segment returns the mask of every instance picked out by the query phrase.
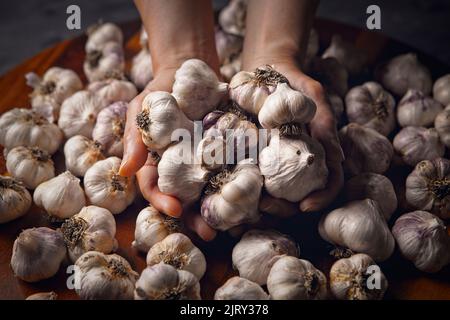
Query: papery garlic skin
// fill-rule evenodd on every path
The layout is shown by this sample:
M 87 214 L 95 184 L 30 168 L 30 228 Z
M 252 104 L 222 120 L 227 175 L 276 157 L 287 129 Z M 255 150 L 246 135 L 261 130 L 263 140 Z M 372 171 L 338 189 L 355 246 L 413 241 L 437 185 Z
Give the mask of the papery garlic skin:
M 0 175 L 0 197 L 2 200 L 0 203 L 0 224 L 8 222 L 18 218 L 26 214 L 32 203 L 30 194 L 26 188 L 24 187 L 22 183 L 11 177 Z
M 241 36 L 245 36 L 246 24 L 246 16 L 247 6 L 248 0 L 231 0 L 226 7 L 222 9 L 219 15 L 218 21 L 223 30 L 229 33 Z
M 64 146 L 64 152 L 66 169 L 68 170 L 76 176 L 83 177 L 88 169 L 96 162 L 104 159 L 103 151 L 102 146 L 98 141 L 94 141 L 81 135 L 76 135 L 67 140 Z
M 80 212 L 65 221 L 61 227 L 61 231 L 68 249 L 69 256 L 72 262 L 75 262 L 80 256 L 89 251 L 98 251 L 107 254 L 113 251 L 117 248 L 117 240 L 115 239 L 116 229 L 116 223 L 113 216 L 109 210 L 91 205 L 82 208 Z
M 135 300 L 201 300 L 200 291 L 200 285 L 197 278 L 190 272 L 183 270 L 178 270 L 172 266 L 161 263 L 144 269 L 136 283 L 136 287 L 134 295 Z
M 190 272 L 200 280 L 203 276 L 206 270 L 206 260 L 203 254 L 192 242 L 187 236 L 181 233 L 172 233 L 161 241 L 152 246 L 148 252 L 146 259 L 147 265 L 152 266 L 161 263 L 170 265 L 180 270 L 184 270 Z
M 78 281 L 79 287 L 76 287 L 76 291 L 80 298 L 84 300 L 132 300 L 134 296 L 135 283 L 139 276 L 139 274 L 133 270 L 127 260 L 116 254 L 111 254 L 107 255 L 103 253 L 94 251 L 88 251 L 76 260 L 75 267 L 75 273 L 76 281 Z
M 52 123 L 34 111 L 22 108 L 15 108 L 2 114 L 0 118 L 0 145 L 3 145 L 6 149 L 10 150 L 18 146 L 37 147 L 51 154 L 55 153 L 59 147 L 63 139 L 63 135 L 59 127 Z
M 87 35 L 88 33 L 88 39 L 85 45 L 85 51 L 89 52 L 102 49 L 108 42 L 114 42 L 122 45 L 123 41 L 123 35 L 121 29 L 117 25 L 107 22 L 109 23 L 105 23 L 91 26 L 88 30 Z
M 24 147 L 20 146 L 14 148 L 8 152 L 6 159 L 6 167 L 9 173 L 15 178 L 23 183 L 28 189 L 34 189 L 41 183 L 54 177 L 55 173 L 55 170 L 53 162 L 49 154 L 45 151 L 35 147 Z
M 53 291 L 49 292 L 41 292 L 33 294 L 28 296 L 25 300 L 56 300 L 57 298 L 57 294 Z
M 172 92 L 180 108 L 190 120 L 202 120 L 205 115 L 215 109 L 219 103 L 226 95 L 228 91 L 228 84 L 220 82 L 214 71 L 204 62 L 198 59 L 190 59 L 185 61 L 175 73 L 175 81 L 173 85 Z
M 85 60 L 83 64 L 83 70 L 90 83 L 93 82 L 107 79 L 111 77 L 122 76 L 125 68 L 125 59 L 122 45 L 115 42 L 108 42 L 103 45 L 101 49 L 91 51 L 87 51 Z
M 76 93 L 64 101 L 61 107 L 60 116 L 58 121 L 58 125 L 62 130 L 67 139 L 76 135 L 82 135 L 88 138 L 92 138 L 92 133 L 98 113 L 106 106 L 105 102 L 92 92 L 83 90 Z
M 447 229 L 443 221 L 437 217 L 425 211 L 415 211 L 403 215 L 396 221 L 392 231 L 400 251 L 403 256 L 414 264 L 421 271 L 432 273 L 437 272 L 450 263 L 450 237 L 447 232 Z
M 145 47 L 144 49 L 140 50 L 138 54 L 133 57 L 130 73 L 130 77 L 132 81 L 139 90 L 144 89 L 147 84 L 153 79 L 152 61 L 150 53 Z
M 86 89 L 96 94 L 102 101 L 102 106 L 107 106 L 115 102 L 121 101 L 128 102 L 132 100 L 138 93 L 136 88 L 133 83 L 122 79 L 117 79 L 111 78 L 106 80 L 91 82 Z
M 264 177 L 264 186 L 268 193 L 274 197 L 285 199 L 292 202 L 297 202 L 302 200 L 311 192 L 324 188 L 327 182 L 328 170 L 325 161 L 325 153 L 321 144 L 306 134 L 302 134 L 298 139 L 293 139 L 281 137 L 272 137 L 268 146 L 261 151 L 259 155 L 259 165 L 261 173 Z M 302 183 L 307 180 L 309 183 Z
M 347 94 L 345 99 L 346 107 L 346 112 L 349 122 L 355 122 L 359 124 L 373 129 L 386 136 L 392 132 L 396 125 L 395 106 L 395 101 L 392 95 L 383 89 L 382 86 L 375 82 L 367 82 L 362 85 L 352 88 Z
M 450 160 L 443 158 L 437 158 L 432 160 L 425 160 L 418 163 L 412 173 L 406 178 L 406 191 L 405 193 L 407 202 L 416 209 L 429 211 L 443 219 L 450 219 Z
M 388 221 L 397 208 L 398 203 L 396 194 L 393 185 L 389 179 L 382 175 L 374 173 L 363 173 L 353 177 L 346 182 L 345 187 L 345 192 L 347 200 L 351 201 L 355 200 L 372 199 L 378 203 L 385 219 Z
M 436 80 L 433 86 L 433 98 L 437 101 L 444 105 L 449 105 L 450 103 L 450 74 L 447 74 L 443 76 Z
M 61 220 L 69 218 L 78 213 L 86 204 L 86 200 L 84 192 L 80 185 L 80 180 L 68 171 L 67 171 L 39 185 L 35 190 L 33 195 L 33 199 L 36 205 L 42 208 L 52 217 L 58 220 Z
M 352 175 L 360 174 L 364 172 L 371 172 L 381 174 L 388 170 L 394 153 L 393 147 L 390 141 L 384 136 L 372 129 L 354 123 L 350 123 L 339 131 L 339 137 L 343 151 L 345 155 L 344 166 L 345 170 Z
M 309 261 L 290 256 L 284 256 L 279 259 L 272 267 L 267 279 L 267 287 L 271 300 L 321 300 L 327 298 L 327 280 L 324 274 L 313 266 Z
M 53 230 L 45 227 L 40 227 L 23 230 L 15 241 L 13 247 L 11 261 L 11 266 L 15 276 L 27 282 L 35 282 L 49 278 L 55 275 L 58 271 L 61 264 L 66 256 L 66 249 L 62 234 L 58 231 Z
M 447 107 L 445 110 L 440 112 L 436 117 L 434 123 L 435 128 L 437 131 L 442 142 L 448 148 L 450 148 L 450 107 Z
M 344 97 L 348 90 L 348 79 L 349 77 L 348 72 L 345 68 L 337 59 L 333 58 L 324 58 L 314 57 L 309 65 L 310 72 L 314 79 L 320 82 L 328 91 L 333 92 L 337 94 L 341 97 Z
M 398 96 L 404 96 L 409 89 L 420 90 L 426 95 L 430 93 L 432 86 L 432 81 L 431 74 L 428 68 L 421 64 L 418 60 L 416 54 L 410 53 L 406 53 L 395 57 L 379 68 L 376 76 L 384 87 L 391 92 Z
M 227 280 L 221 287 L 217 289 L 214 296 L 214 300 L 269 300 L 269 295 L 263 290 L 261 286 L 256 283 L 241 277 L 236 276 Z
M 376 261 L 384 261 L 392 255 L 394 249 L 395 243 L 394 239 L 387 225 L 380 206 L 376 201 L 369 199 L 352 201 L 340 208 L 334 210 L 323 216 L 319 225 L 319 232 L 322 238 L 328 242 L 347 248 L 355 252 L 368 254 Z
M 132 243 L 132 246 L 141 252 L 148 253 L 151 247 L 163 240 L 172 233 L 177 231 L 178 227 L 177 221 L 173 218 L 161 213 L 152 206 L 150 205 L 140 211 L 137 217 L 135 231 L 135 239 Z
M 126 119 L 126 115 L 128 107 L 128 103 L 120 101 L 110 105 L 99 112 L 95 126 L 92 133 L 92 137 L 94 141 L 98 141 L 102 146 L 106 155 L 111 156 L 116 156 L 121 158 L 123 155 L 123 142 Z
M 429 126 L 433 124 L 436 117 L 443 109 L 443 107 L 440 103 L 429 97 L 420 91 L 410 89 L 400 101 L 398 105 L 397 114 L 397 119 L 401 127 L 410 126 Z
M 117 157 L 110 157 L 106 159 L 96 162 L 92 167 L 88 169 L 85 175 L 84 180 L 85 193 L 90 203 L 107 209 L 114 214 L 118 214 L 125 210 L 134 200 L 137 194 L 134 176 L 127 177 L 120 176 L 118 172 L 121 163 L 121 159 Z
M 219 60 L 220 64 L 223 64 L 232 60 L 232 57 L 237 56 L 242 50 L 243 42 L 243 38 L 239 36 L 225 32 L 221 28 L 216 28 L 215 33 L 215 42 Z
M 330 289 L 334 296 L 339 300 L 381 300 L 388 287 L 388 282 L 385 276 L 377 264 L 373 261 L 371 257 L 365 254 L 356 254 L 348 258 L 341 259 L 334 263 L 330 271 Z M 369 287 L 370 276 L 375 273 L 369 269 L 373 268 L 381 271 L 376 274 L 377 275 L 380 287 L 378 288 L 374 287 L 374 288 Z
M 445 154 L 445 147 L 441 142 L 437 130 L 433 128 L 428 129 L 423 127 L 417 127 L 409 126 L 402 129 L 395 137 L 393 141 L 393 145 L 395 150 L 401 157 L 404 162 L 410 166 L 414 166 L 422 160 L 430 160 L 441 157 Z
M 333 35 L 330 46 L 326 49 L 322 56 L 324 58 L 330 58 L 328 57 L 336 58 L 347 69 L 350 74 L 355 75 L 361 73 L 367 62 L 367 57 L 366 53 L 362 50 L 356 47 L 351 43 L 345 40 L 339 35 Z
M 244 234 L 240 241 L 233 247 L 232 258 L 233 265 L 238 271 L 240 277 L 245 278 L 260 285 L 266 284 L 270 270 L 276 261 L 285 255 L 297 257 L 299 254 L 299 250 L 294 242 L 285 235 L 272 230 L 250 230 Z

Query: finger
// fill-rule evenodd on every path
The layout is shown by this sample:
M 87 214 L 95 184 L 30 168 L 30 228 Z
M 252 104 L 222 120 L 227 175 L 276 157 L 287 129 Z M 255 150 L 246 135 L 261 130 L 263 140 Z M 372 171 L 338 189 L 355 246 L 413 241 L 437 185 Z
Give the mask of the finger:
M 286 200 L 273 197 L 265 193 L 261 198 L 259 205 L 259 210 L 263 212 L 268 213 L 272 215 L 280 217 L 285 218 L 295 215 L 299 212 L 298 205 L 294 203 L 290 202 Z
M 217 233 L 217 232 L 206 223 L 198 212 L 187 211 L 186 215 L 183 215 L 186 226 L 193 231 L 201 238 L 206 241 L 210 241 L 214 239 L 216 237 Z

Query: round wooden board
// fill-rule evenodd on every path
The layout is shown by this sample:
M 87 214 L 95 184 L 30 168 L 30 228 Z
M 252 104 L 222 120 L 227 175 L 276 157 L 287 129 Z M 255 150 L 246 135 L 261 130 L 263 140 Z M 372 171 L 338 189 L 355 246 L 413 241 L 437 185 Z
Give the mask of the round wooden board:
M 32 92 L 25 84 L 24 74 L 32 71 L 42 75 L 50 66 L 59 66 L 75 70 L 86 83 L 82 68 L 86 36 L 81 36 L 74 39 L 65 41 L 45 50 L 11 70 L 0 78 L 0 113 L 15 107 L 30 107 L 28 95 Z M 76 292 L 67 288 L 67 266 L 63 266 L 55 277 L 38 283 L 27 283 L 15 278 L 10 267 L 10 260 L 13 242 L 21 230 L 32 227 L 50 225 L 43 211 L 33 206 L 28 214 L 17 220 L 0 226 L 0 299 L 23 299 L 33 293 L 45 291 L 55 291 L 60 299 L 77 299 Z M 450 299 L 450 266 L 436 274 L 425 274 L 418 271 L 397 253 L 386 262 L 381 264 L 390 284 L 386 299 Z M 265 217 L 266 222 L 275 228 L 292 236 L 299 244 L 302 258 L 312 261 L 319 268 L 327 274 L 334 260 L 328 253 L 333 248 L 319 237 L 317 230 L 320 213 L 303 214 L 284 220 L 278 220 L 272 217 Z M 320 36 L 322 49 L 328 44 L 332 34 L 338 33 L 350 40 L 354 40 L 358 46 L 368 52 L 372 63 L 382 61 L 396 54 L 415 50 L 385 37 L 381 34 L 360 30 L 340 24 L 318 19 L 315 24 Z M 231 250 L 237 240 L 226 234 L 221 234 L 212 243 L 204 243 L 190 233 L 194 241 L 206 255 L 209 269 L 201 282 L 203 299 L 211 299 L 216 289 L 228 278 L 236 273 L 231 266 Z M 119 247 L 118 253 L 127 259 L 136 271 L 141 272 L 145 266 L 145 256 L 136 252 L 131 246 L 134 235 L 135 220 L 138 212 L 147 204 L 141 197 L 124 212 L 116 216 Z M 132 57 L 139 51 L 139 22 L 135 21 L 121 25 L 126 39 L 126 55 L 128 67 Z M 405 178 L 411 169 L 401 167 L 390 171 L 388 175 L 396 185 L 400 202 L 400 208 L 393 220 L 406 209 L 402 204 L 402 190 Z M 420 54 L 420 59 L 432 70 L 433 78 L 449 72 L 449 68 L 428 56 Z M 370 79 L 371 70 L 358 79 L 354 79 L 351 85 Z M 63 165 L 62 156 L 57 154 L 55 160 L 58 165 Z M 0 159 L 0 172 L 5 172 L 4 159 Z

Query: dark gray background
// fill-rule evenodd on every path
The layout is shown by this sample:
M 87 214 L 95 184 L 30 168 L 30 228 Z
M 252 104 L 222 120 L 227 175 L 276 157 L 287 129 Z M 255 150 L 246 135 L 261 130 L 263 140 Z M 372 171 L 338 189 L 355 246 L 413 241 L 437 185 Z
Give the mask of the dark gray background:
M 138 18 L 138 14 L 131 0 L 21 0 L 1 0 L 0 5 L 0 35 L 2 40 L 0 50 L 0 74 L 29 57 L 57 42 L 76 35 L 83 31 L 68 31 L 65 22 L 67 17 L 66 9 L 69 4 L 76 4 L 80 6 L 82 15 L 81 20 L 83 29 L 101 18 L 105 21 L 120 22 Z M 322 0 L 319 7 L 318 16 L 342 22 L 361 27 L 365 27 L 367 5 L 376 4 L 381 7 L 382 17 L 382 32 L 436 57 L 450 65 L 450 0 L 387 0 L 377 1 L 355 0 Z M 216 0 L 213 5 L 218 9 L 225 4 L 227 0 Z

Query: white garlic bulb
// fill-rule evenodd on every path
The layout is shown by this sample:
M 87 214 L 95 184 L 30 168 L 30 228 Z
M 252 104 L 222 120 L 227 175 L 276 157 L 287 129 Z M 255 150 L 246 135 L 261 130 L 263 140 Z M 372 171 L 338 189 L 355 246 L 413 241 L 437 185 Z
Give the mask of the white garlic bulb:
M 215 42 L 219 60 L 220 64 L 223 64 L 231 61 L 233 57 L 237 56 L 242 50 L 243 42 L 243 38 L 240 36 L 228 33 L 219 28 L 216 28 L 215 33 Z
M 377 264 L 373 261 L 371 257 L 365 254 L 355 254 L 348 258 L 341 259 L 334 263 L 330 271 L 330 287 L 331 291 L 335 297 L 340 300 L 381 300 L 388 287 L 388 282 L 385 276 Z M 378 279 L 377 282 L 373 282 L 369 279 L 372 274 Z M 373 273 L 377 271 L 377 275 Z
M 173 143 L 172 136 L 177 129 L 185 129 L 193 133 L 194 123 L 190 120 L 189 120 L 180 108 L 175 98 L 169 93 L 162 91 L 155 91 L 146 95 L 142 103 L 142 111 L 137 115 L 136 120 L 137 126 L 141 133 L 144 144 L 150 149 L 154 151 L 159 150 L 163 150 Z
M 92 133 L 98 113 L 106 106 L 104 101 L 97 96 L 94 92 L 82 90 L 76 93 L 64 101 L 61 107 L 58 125 L 62 130 L 67 139 L 76 135 L 82 135 L 88 138 L 92 138 Z
M 347 69 L 350 74 L 355 75 L 361 73 L 367 62 L 367 54 L 362 50 L 358 48 L 352 43 L 345 40 L 339 35 L 333 35 L 330 46 L 326 49 L 322 56 L 323 58 L 327 58 L 331 57 L 335 58 Z
M 368 254 L 376 261 L 383 261 L 389 258 L 393 252 L 395 244 L 394 239 L 387 225 L 380 206 L 376 201 L 369 199 L 352 201 L 340 208 L 334 210 L 323 216 L 319 225 L 319 232 L 322 238 L 328 242 L 347 248 L 355 252 Z
M 437 272 L 450 263 L 450 237 L 447 232 L 447 229 L 443 221 L 437 217 L 425 211 L 415 211 L 403 215 L 396 221 L 392 231 L 400 251 L 403 256 L 412 262 L 420 270 L 426 272 Z
M 449 105 L 450 103 L 450 74 L 448 74 L 443 76 L 436 80 L 433 86 L 433 98 L 437 101 L 444 105 Z
M 173 85 L 172 92 L 180 108 L 190 120 L 200 120 L 209 112 L 215 109 L 219 103 L 226 95 L 228 91 L 228 84 L 220 82 L 214 71 L 203 61 L 196 59 L 190 59 L 185 61 L 175 73 L 175 81 Z
M 232 58 L 230 62 L 226 63 L 220 67 L 220 73 L 222 77 L 225 81 L 230 82 L 233 77 L 240 71 L 241 71 L 242 59 L 241 54 L 239 54 L 239 55 Z
M 189 272 L 184 270 L 178 270 L 172 266 L 161 263 L 156 265 L 148 267 L 144 269 L 136 283 L 136 287 L 134 295 L 135 300 L 200 300 L 200 285 L 197 278 Z
M 121 29 L 117 25 L 107 22 L 109 23 L 104 23 L 96 24 L 88 28 L 87 35 L 88 35 L 88 39 L 85 45 L 85 51 L 89 52 L 102 49 L 108 42 L 115 42 L 121 45 L 123 42 L 123 35 Z
M 88 85 L 87 90 L 91 91 L 97 95 L 103 102 L 102 105 L 107 106 L 115 102 L 121 101 L 128 102 L 132 100 L 138 93 L 136 88 L 133 83 L 126 80 L 120 79 L 110 78 L 105 80 L 92 82 Z
M 448 148 L 450 148 L 450 104 L 446 109 L 440 112 L 436 117 L 434 123 L 435 128 L 437 131 L 442 142 Z
M 20 146 L 14 148 L 8 152 L 6 159 L 6 167 L 9 173 L 15 178 L 23 183 L 28 189 L 34 189 L 41 183 L 54 177 L 55 173 L 55 170 L 53 162 L 50 156 L 47 152 L 36 147 L 24 147 Z
M 92 137 L 94 141 L 98 141 L 102 146 L 106 155 L 121 157 L 123 156 L 123 141 L 128 103 L 120 101 L 110 105 L 99 112 L 95 126 L 92 133 Z
M 398 203 L 396 194 L 393 185 L 389 179 L 382 175 L 374 173 L 363 173 L 353 177 L 346 182 L 345 187 L 345 193 L 348 201 L 370 199 L 377 201 L 383 214 L 384 218 L 388 221 L 397 208 Z
M 137 194 L 134 176 L 128 177 L 124 177 L 119 175 L 118 171 L 121 163 L 121 159 L 117 157 L 110 157 L 106 159 L 96 162 L 92 167 L 88 169 L 85 175 L 84 180 L 85 193 L 91 204 L 105 208 L 109 210 L 114 214 L 118 214 L 125 210 L 134 200 Z
M 339 131 L 339 138 L 345 155 L 344 168 L 352 175 L 359 174 L 365 172 L 370 172 L 382 174 L 389 168 L 394 151 L 391 142 L 384 136 L 372 129 L 354 123 L 350 123 Z
M 87 206 L 82 208 L 80 212 L 65 221 L 61 227 L 61 231 L 68 249 L 69 256 L 72 262 L 75 262 L 80 256 L 89 251 L 98 251 L 107 254 L 113 251 L 117 248 L 117 240 L 115 239 L 116 229 L 116 223 L 112 214 L 106 209 L 94 206 Z
M 58 118 L 59 114 L 59 110 L 63 101 L 77 91 L 82 90 L 83 85 L 79 77 L 73 70 L 56 67 L 50 67 L 45 73 L 42 78 L 42 79 L 32 72 L 25 75 L 28 85 L 34 89 L 31 95 L 31 104 L 33 109 L 42 114 L 51 122 Z
M 425 95 L 420 91 L 410 89 L 400 101 L 398 105 L 397 114 L 398 121 L 401 127 L 410 126 L 429 126 L 433 124 L 436 117 L 443 109 L 443 106 L 432 98 Z
M 401 157 L 404 162 L 410 166 L 414 166 L 419 162 L 423 160 L 431 160 L 435 158 L 442 157 L 445 153 L 445 147 L 441 142 L 437 130 L 433 128 L 428 129 L 423 127 L 408 126 L 404 128 L 394 137 L 393 144 L 394 149 Z
M 25 300 L 56 300 L 57 298 L 57 294 L 53 291 L 49 292 L 41 292 L 33 294 L 27 297 Z
M 0 175 L 0 197 L 2 201 L 0 203 L 0 224 L 8 222 L 18 218 L 26 214 L 32 203 L 30 194 L 23 184 L 11 177 Z
M 83 66 L 84 72 L 90 83 L 91 82 L 103 80 L 113 77 L 121 77 L 123 74 L 125 66 L 125 59 L 122 45 L 116 42 L 111 41 L 106 43 L 99 49 L 86 52 L 86 57 Z
M 37 147 L 51 154 L 55 153 L 59 147 L 63 139 L 63 135 L 58 126 L 52 123 L 34 111 L 22 108 L 16 108 L 2 114 L 0 117 L 0 144 L 9 150 L 15 147 L 20 146 Z
M 36 205 L 43 208 L 51 217 L 60 220 L 68 218 L 78 213 L 85 205 L 86 201 L 84 192 L 80 185 L 80 180 L 68 171 L 66 171 L 51 179 L 40 184 L 35 190 L 33 195 L 33 199 Z
M 218 21 L 223 30 L 231 34 L 239 35 L 244 37 L 246 26 L 245 24 L 246 20 L 246 16 L 247 6 L 248 0 L 231 0 L 226 7 L 222 9 L 219 15 Z
M 178 230 L 179 224 L 176 219 L 161 213 L 152 206 L 151 205 L 141 210 L 137 217 L 135 231 L 135 239 L 132 243 L 132 246 L 142 252 L 147 253 L 152 246 L 166 238 L 170 234 L 175 232 Z
M 64 152 L 66 169 L 75 175 L 79 177 L 83 177 L 88 169 L 96 162 L 104 159 L 103 150 L 102 145 L 98 141 L 94 141 L 84 136 L 80 135 L 76 135 L 67 140 L 64 146 Z
M 362 85 L 352 88 L 347 94 L 345 100 L 346 108 L 346 112 L 349 122 L 355 122 L 359 124 L 373 129 L 386 136 L 392 132 L 396 125 L 395 106 L 395 101 L 392 95 L 383 89 L 382 86 L 375 82 L 367 82 Z
M 426 210 L 438 216 L 443 219 L 450 219 L 450 160 L 443 158 L 437 158 L 432 160 L 425 160 L 418 163 L 412 173 L 406 178 L 406 200 L 411 206 L 419 210 Z
M 75 261 L 75 276 L 79 286 L 75 289 L 80 298 L 86 300 L 132 300 L 134 296 L 135 283 L 139 276 L 139 274 L 133 270 L 128 262 L 122 257 L 116 254 L 105 254 L 101 252 L 91 251 L 85 253 Z
M 180 270 L 184 270 L 190 272 L 200 280 L 203 276 L 206 270 L 206 260 L 203 254 L 191 241 L 187 236 L 181 233 L 172 233 L 161 241 L 153 245 L 148 252 L 146 259 L 147 265 L 152 266 L 161 263 L 170 265 Z
M 325 161 L 325 153 L 321 144 L 306 134 L 302 134 L 299 139 L 293 139 L 281 137 L 272 137 L 268 146 L 261 151 L 259 155 L 259 165 L 261 173 L 264 177 L 264 186 L 268 193 L 274 197 L 285 199 L 292 202 L 297 202 L 303 199 L 311 192 L 324 188 L 327 182 L 328 170 Z M 308 183 L 303 183 L 303 181 L 308 181 Z
M 272 230 L 250 230 L 244 234 L 240 241 L 233 247 L 232 258 L 233 266 L 238 270 L 239 276 L 255 282 L 260 285 L 266 284 L 270 270 L 276 261 L 287 255 L 297 257 L 300 253 L 296 244 L 287 236 Z
M 311 60 L 309 67 L 310 71 L 312 77 L 321 83 L 328 91 L 333 92 L 337 94 L 341 97 L 344 97 L 348 90 L 348 79 L 349 77 L 348 72 L 344 66 L 336 59 L 331 57 L 327 58 L 322 58 L 316 57 Z
M 145 49 L 140 50 L 138 54 L 133 57 L 132 63 L 130 71 L 130 77 L 135 86 L 140 90 L 144 89 L 147 84 L 153 79 L 153 75 L 152 62 L 150 53 L 148 49 L 144 48 Z
M 419 62 L 416 54 L 410 53 L 399 55 L 393 58 L 379 68 L 376 73 L 376 76 L 385 88 L 398 96 L 404 96 L 409 89 L 421 91 L 426 95 L 430 93 L 432 86 L 432 80 L 430 72 L 427 67 L 426 67 Z
M 327 281 L 325 275 L 319 270 L 314 267 L 309 261 L 290 256 L 284 256 L 279 259 L 272 267 L 267 279 L 267 287 L 271 300 L 321 300 L 327 298 Z
M 269 300 L 269 295 L 263 290 L 261 286 L 256 283 L 241 277 L 236 276 L 227 280 L 221 287 L 217 289 L 214 296 L 214 300 Z
M 61 264 L 66 256 L 66 247 L 61 233 L 46 227 L 40 227 L 23 230 L 15 241 L 13 247 L 11 261 L 11 266 L 15 276 L 27 282 L 35 282 L 49 278 L 55 275 L 58 271 Z

